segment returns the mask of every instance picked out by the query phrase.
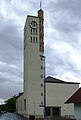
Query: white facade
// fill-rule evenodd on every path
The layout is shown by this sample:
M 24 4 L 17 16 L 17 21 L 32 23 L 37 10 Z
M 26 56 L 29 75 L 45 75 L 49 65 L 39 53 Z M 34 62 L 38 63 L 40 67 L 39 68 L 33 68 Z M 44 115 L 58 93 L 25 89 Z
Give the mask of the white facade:
M 23 95 L 22 95 L 17 99 L 16 106 L 17 112 L 28 118 L 31 116 L 35 116 L 35 118 L 44 118 L 44 114 L 45 96 L 44 95 L 45 91 L 44 91 L 46 88 L 46 107 L 49 107 L 54 108 L 52 107 L 60 108 L 60 114 L 63 115 L 74 115 L 74 104 L 70 105 L 65 105 L 64 102 L 79 88 L 79 84 L 70 84 L 54 83 L 50 83 L 46 82 L 44 85 L 44 80 L 45 74 L 44 76 L 45 70 L 45 65 L 44 48 L 44 36 L 43 15 L 43 11 L 41 10 L 38 11 L 38 16 L 27 16 L 26 23 L 25 21 L 24 34 L 24 91 Z M 46 84 L 46 87 L 43 86 Z
M 49 109 L 54 108 L 52 109 L 56 108 L 60 108 L 58 109 L 59 111 L 60 116 L 71 116 L 69 115 L 74 116 L 74 103 L 70 104 L 65 104 L 66 100 L 79 88 L 79 84 L 74 84 L 70 83 L 72 84 L 68 83 L 50 83 L 46 82 L 46 104 L 47 108 L 51 108 Z
M 24 94 L 18 98 L 17 102 L 17 107 L 18 111 L 19 114 L 22 114 L 28 118 L 31 116 L 35 116 L 35 118 L 43 118 L 44 116 L 44 48 L 43 38 L 44 34 L 43 29 L 44 29 L 43 22 L 43 11 L 41 10 L 38 11 L 38 16 L 27 16 L 27 18 L 25 23 L 24 32 Z M 18 107 L 18 106 L 22 106 L 20 107 Z
M 27 22 L 25 28 L 25 30 L 27 26 L 27 30 L 25 36 L 27 35 L 27 40 L 26 38 L 27 46 L 25 49 L 24 54 L 25 52 L 24 57 L 25 55 L 24 60 L 24 68 L 25 66 L 24 73 L 25 73 L 24 78 L 25 82 L 24 80 L 24 90 L 26 95 L 27 105 L 27 109 L 28 107 L 27 111 L 28 115 L 43 115 L 43 108 L 39 106 L 44 104 L 44 87 L 41 86 L 42 83 L 43 85 L 44 86 L 44 72 L 42 68 L 41 70 L 41 66 L 45 65 L 44 64 L 44 63 L 43 59 L 42 61 L 40 55 L 44 56 L 43 55 L 43 53 L 39 51 L 39 27 L 37 30 L 37 35 L 32 34 L 34 33 L 31 34 L 31 29 L 33 33 L 34 28 L 33 30 L 29 25 L 29 22 L 32 20 L 36 20 L 39 24 L 39 20 L 38 17 L 34 17 L 28 16 Z M 37 37 L 37 41 L 36 41 L 35 42 L 33 38 L 35 38 L 35 40 L 36 40 Z M 32 42 L 31 40 L 32 39 Z

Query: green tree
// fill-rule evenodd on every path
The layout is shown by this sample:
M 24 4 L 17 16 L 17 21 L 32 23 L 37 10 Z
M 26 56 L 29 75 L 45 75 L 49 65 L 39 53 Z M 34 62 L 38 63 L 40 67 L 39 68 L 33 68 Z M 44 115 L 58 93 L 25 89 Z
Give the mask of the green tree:
M 0 105 L 0 110 L 5 111 L 11 112 L 15 112 L 16 110 L 16 102 L 17 98 L 23 94 L 24 93 L 20 93 L 17 95 L 15 95 L 7 100 L 6 100 L 4 105 Z

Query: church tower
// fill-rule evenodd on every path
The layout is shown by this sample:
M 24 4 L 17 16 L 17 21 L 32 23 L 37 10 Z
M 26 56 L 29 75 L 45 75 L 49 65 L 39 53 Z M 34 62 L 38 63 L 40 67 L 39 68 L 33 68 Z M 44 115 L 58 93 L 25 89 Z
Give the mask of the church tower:
M 42 9 L 40 9 L 37 16 L 34 16 L 28 15 L 25 23 L 24 30 L 24 103 L 26 107 L 25 110 L 25 114 L 27 117 L 28 118 L 32 116 L 35 116 L 35 118 L 44 118 L 44 103 L 44 76 L 45 78 L 44 72 L 45 74 L 44 70 L 45 66 L 44 67 L 45 62 L 44 51 L 44 13 Z

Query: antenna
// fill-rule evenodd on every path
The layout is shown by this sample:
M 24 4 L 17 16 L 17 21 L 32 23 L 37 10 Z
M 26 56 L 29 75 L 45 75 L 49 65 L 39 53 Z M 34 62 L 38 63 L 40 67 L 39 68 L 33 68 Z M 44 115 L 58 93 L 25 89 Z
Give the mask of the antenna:
M 42 2 L 40 0 L 40 10 L 42 7 Z

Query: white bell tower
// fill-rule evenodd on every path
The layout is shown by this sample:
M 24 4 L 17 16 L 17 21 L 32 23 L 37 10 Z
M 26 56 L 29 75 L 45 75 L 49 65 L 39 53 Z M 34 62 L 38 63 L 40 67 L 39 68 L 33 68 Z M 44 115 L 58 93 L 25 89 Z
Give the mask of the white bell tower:
M 25 23 L 24 32 L 24 95 L 26 99 L 25 101 L 26 103 L 26 112 L 28 119 L 31 116 L 35 116 L 35 118 L 43 118 L 44 116 L 44 76 L 45 78 L 44 73 L 45 73 L 44 70 L 44 66 L 45 68 L 44 63 L 45 59 L 44 54 L 44 13 L 42 9 L 40 7 L 40 10 L 38 12 L 38 16 L 32 16 L 28 15 Z

